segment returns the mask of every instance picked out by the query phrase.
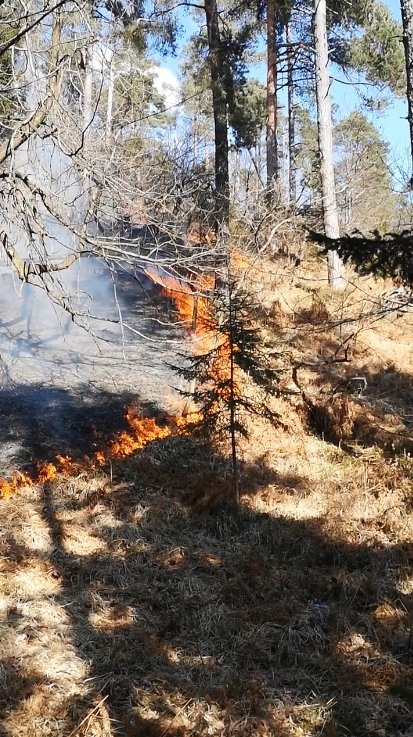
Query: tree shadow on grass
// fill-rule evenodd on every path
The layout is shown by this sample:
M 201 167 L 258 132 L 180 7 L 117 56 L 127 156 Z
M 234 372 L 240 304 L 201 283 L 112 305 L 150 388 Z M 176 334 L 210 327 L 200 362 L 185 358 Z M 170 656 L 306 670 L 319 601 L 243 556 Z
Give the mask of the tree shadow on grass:
M 53 703 L 41 702 L 49 721 L 30 722 L 33 735 L 87 734 L 85 723 L 95 734 L 157 737 L 211 734 L 240 737 L 309 735 L 371 737 L 405 735 L 411 727 L 410 713 L 385 691 L 391 683 L 411 678 L 413 600 L 403 585 L 412 575 L 413 545 L 353 541 L 340 526 L 332 532 L 323 519 L 300 520 L 260 513 L 246 506 L 236 509 L 228 502 L 227 463 L 213 448 L 184 437 L 158 441 L 133 457 L 113 464 L 111 479 L 56 481 L 3 502 L 4 528 L 9 534 L 3 549 L 9 572 L 7 597 L 15 602 L 15 619 L 9 622 L 10 633 L 16 632 L 17 683 L 30 678 L 30 671 L 65 703 L 62 717 L 53 728 Z M 15 720 L 31 714 L 25 689 L 10 690 L 3 705 L 4 734 L 11 737 L 19 733 Z M 25 586 L 25 598 L 14 592 Z M 246 487 L 250 468 L 244 467 Z

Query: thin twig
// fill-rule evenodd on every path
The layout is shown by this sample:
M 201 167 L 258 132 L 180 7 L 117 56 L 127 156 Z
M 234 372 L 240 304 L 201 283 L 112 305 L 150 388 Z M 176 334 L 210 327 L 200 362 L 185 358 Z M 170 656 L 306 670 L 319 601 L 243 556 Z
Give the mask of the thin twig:
M 76 727 L 72 730 L 68 736 L 69 737 L 74 737 L 78 731 L 93 714 L 98 711 L 105 701 L 107 700 L 108 696 L 106 695 L 93 707 Z
M 161 732 L 160 737 L 164 737 L 169 731 L 171 727 L 175 721 L 189 704 L 191 703 L 192 699 L 189 699 L 178 711 L 172 719 L 166 728 Z

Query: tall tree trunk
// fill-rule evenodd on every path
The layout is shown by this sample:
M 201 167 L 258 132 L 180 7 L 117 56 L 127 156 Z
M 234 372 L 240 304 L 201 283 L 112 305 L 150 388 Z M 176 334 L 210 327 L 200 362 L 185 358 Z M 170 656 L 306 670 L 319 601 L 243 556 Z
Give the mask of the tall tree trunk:
M 287 54 L 287 78 L 288 100 L 288 140 L 289 162 L 289 200 L 290 206 L 296 205 L 296 168 L 295 145 L 295 110 L 294 87 L 294 55 L 292 43 L 291 28 L 291 20 L 286 23 L 285 31 Z
M 106 138 L 109 143 L 112 136 L 113 106 L 113 99 L 115 79 L 114 58 L 112 58 L 110 62 L 109 69 L 109 75 L 107 95 L 106 125 Z
M 93 101 L 92 97 L 93 89 L 93 72 L 91 60 L 92 50 L 86 47 L 84 54 L 84 60 L 83 60 L 85 71 L 83 90 L 82 119 L 84 139 L 88 139 L 90 135 L 90 127 L 92 123 L 93 115 Z
M 278 156 L 277 133 L 277 53 L 278 49 L 277 40 L 276 15 L 276 0 L 267 0 L 267 99 L 266 134 L 266 154 L 267 176 L 267 194 L 270 201 L 274 196 L 274 191 L 278 181 L 279 175 Z
M 229 218 L 229 181 L 228 148 L 227 96 L 225 85 L 225 71 L 223 67 L 223 56 L 218 19 L 218 13 L 216 0 L 206 0 L 204 5 L 206 18 L 209 52 L 208 56 L 212 87 L 215 142 L 215 178 L 216 200 L 216 212 L 215 216 L 217 229 L 228 224 Z
M 326 17 L 326 0 L 315 0 L 314 28 L 316 59 L 316 95 L 317 101 L 318 135 L 323 214 L 325 235 L 333 239 L 340 237 L 337 203 L 336 198 L 333 153 L 332 118 L 330 92 L 329 62 Z M 336 290 L 344 288 L 344 266 L 336 251 L 329 251 L 328 256 L 328 281 L 330 286 Z
M 91 194 L 91 172 L 89 164 L 91 127 L 93 120 L 93 71 L 91 57 L 93 52 L 93 48 L 86 47 L 84 51 L 84 56 L 83 60 L 85 69 L 83 88 L 82 113 L 82 151 L 85 163 L 83 173 L 83 189 L 82 206 L 80 216 L 81 231 L 83 236 L 87 234 L 89 222 L 91 214 L 90 210 Z
M 413 0 L 400 0 L 403 31 L 403 40 L 405 51 L 406 65 L 407 87 L 408 117 L 410 132 L 410 139 L 412 166 L 410 182 L 410 186 L 413 190 Z

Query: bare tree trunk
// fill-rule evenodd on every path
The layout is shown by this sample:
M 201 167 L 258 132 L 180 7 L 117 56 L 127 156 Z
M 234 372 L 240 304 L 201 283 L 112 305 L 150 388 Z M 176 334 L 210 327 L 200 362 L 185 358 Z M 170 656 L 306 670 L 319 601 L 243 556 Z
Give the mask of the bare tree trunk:
M 93 117 L 93 71 L 91 62 L 92 48 L 86 47 L 84 54 L 84 60 L 85 72 L 83 88 L 82 121 L 83 154 L 86 164 L 83 171 L 83 204 L 81 216 L 82 234 L 87 234 L 90 211 L 90 196 L 91 184 L 90 169 L 88 165 L 88 153 L 91 128 Z
M 85 72 L 83 88 L 82 116 L 83 126 L 83 135 L 86 140 L 90 137 L 90 127 L 92 123 L 93 114 L 93 110 L 92 106 L 93 102 L 92 96 L 93 92 L 93 71 L 91 62 L 92 48 L 86 48 L 84 54 L 84 60 Z
M 279 174 L 278 157 L 277 132 L 277 42 L 276 34 L 277 32 L 276 25 L 276 0 L 267 0 L 267 109 L 266 132 L 266 153 L 267 175 L 267 193 L 269 200 L 273 199 L 275 187 L 278 181 Z
M 110 62 L 109 71 L 109 76 L 107 96 L 106 126 L 106 138 L 109 143 L 112 136 L 113 105 L 113 99 L 115 78 L 114 65 L 114 59 L 112 58 Z
M 410 188 L 413 189 L 413 0 L 400 0 L 403 31 L 403 40 L 405 52 L 406 66 L 407 88 L 408 118 L 410 133 L 410 141 L 412 166 L 410 182 Z
M 289 160 L 289 200 L 290 206 L 296 205 L 296 171 L 295 148 L 295 110 L 294 87 L 294 54 L 292 45 L 291 28 L 291 22 L 288 20 L 285 30 L 287 53 L 287 78 L 288 100 L 288 138 Z
M 207 28 L 209 55 L 209 64 L 212 86 L 215 141 L 215 178 L 216 200 L 216 225 L 218 229 L 223 225 L 227 225 L 229 220 L 229 180 L 228 145 L 227 98 L 225 84 L 225 75 L 223 67 L 223 58 L 218 19 L 218 13 L 216 0 L 206 0 L 204 4 Z
M 316 57 L 316 88 L 320 166 L 323 211 L 325 235 L 330 238 L 335 239 L 340 237 L 337 203 L 336 198 L 333 153 L 332 119 L 330 94 L 329 59 L 327 37 L 326 12 L 326 0 L 315 0 L 314 29 Z M 336 251 L 329 251 L 328 256 L 328 282 L 332 289 L 338 290 L 344 288 L 344 266 Z

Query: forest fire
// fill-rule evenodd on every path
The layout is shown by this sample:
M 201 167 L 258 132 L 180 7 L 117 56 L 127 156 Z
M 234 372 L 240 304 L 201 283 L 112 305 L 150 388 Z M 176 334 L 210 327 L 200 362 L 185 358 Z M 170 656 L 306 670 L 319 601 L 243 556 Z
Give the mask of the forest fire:
M 129 426 L 129 431 L 124 431 L 120 433 L 103 449 L 97 451 L 91 456 L 86 456 L 78 461 L 67 456 L 57 455 L 54 462 L 39 464 L 36 471 L 32 474 L 17 472 L 10 481 L 4 478 L 0 478 L 0 496 L 9 496 L 20 489 L 27 486 L 35 486 L 55 479 L 59 476 L 67 477 L 74 476 L 83 472 L 103 468 L 114 460 L 125 458 L 140 450 L 153 441 L 160 440 L 181 433 L 185 433 L 185 428 L 189 425 L 185 418 L 166 416 L 164 424 L 158 424 L 154 418 L 140 416 L 137 411 L 131 408 L 125 416 Z
M 35 472 L 29 473 L 18 472 L 10 479 L 0 478 L 0 496 L 9 496 L 25 486 L 32 486 L 55 480 L 58 476 L 68 477 L 107 466 L 114 460 L 125 458 L 142 449 L 151 442 L 189 432 L 194 422 L 199 420 L 200 416 L 194 408 L 184 416 L 167 416 L 159 423 L 152 417 L 144 417 L 135 408 L 129 408 L 126 414 L 128 429 L 119 433 L 103 448 L 79 460 L 58 454 L 52 462 L 39 464 Z M 157 284 L 161 287 L 165 296 L 171 299 L 181 322 L 189 335 L 194 337 L 192 349 L 196 356 L 212 351 L 214 355 L 210 370 L 211 380 L 225 386 L 229 377 L 230 367 L 230 350 L 228 337 L 219 334 L 218 325 L 213 313 L 211 297 L 215 279 L 209 275 L 200 275 L 193 286 L 166 273 L 162 274 L 148 266 L 146 273 Z M 222 396 L 227 396 L 225 387 L 222 391 Z
M 146 267 L 145 273 L 154 283 L 160 286 L 165 297 L 171 299 L 177 312 L 179 318 L 187 332 L 200 337 L 216 329 L 216 323 L 212 315 L 210 300 L 208 293 L 214 288 L 214 277 L 210 275 L 198 275 L 194 284 L 180 280 L 167 273 L 161 273 L 150 267 Z
M 211 362 L 208 374 L 207 384 L 213 383 L 221 387 L 218 393 L 222 399 L 228 400 L 231 391 L 239 395 L 239 383 L 231 381 L 231 348 L 229 336 L 220 330 L 213 309 L 212 296 L 215 283 L 215 278 L 211 275 L 202 274 L 197 276 L 194 288 L 167 275 L 157 282 L 162 286 L 164 294 L 172 300 L 180 321 L 186 326 L 187 331 L 195 337 L 192 348 L 195 357 L 211 353 Z M 235 267 L 244 268 L 247 263 L 245 259 L 241 262 L 241 257 L 237 252 Z M 232 346 L 232 351 L 237 352 L 237 346 Z
M 124 458 L 143 448 L 149 443 L 158 440 L 164 439 L 176 433 L 179 428 L 179 418 L 171 417 L 167 418 L 168 424 L 160 425 L 151 417 L 143 417 L 135 416 L 133 411 L 129 410 L 126 416 L 129 425 L 132 432 L 123 431 L 109 446 L 108 452 L 109 458 Z M 107 460 L 103 454 L 98 452 L 95 456 L 95 460 L 98 465 L 104 465 Z

